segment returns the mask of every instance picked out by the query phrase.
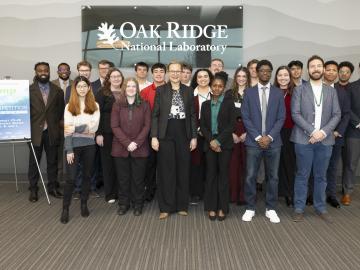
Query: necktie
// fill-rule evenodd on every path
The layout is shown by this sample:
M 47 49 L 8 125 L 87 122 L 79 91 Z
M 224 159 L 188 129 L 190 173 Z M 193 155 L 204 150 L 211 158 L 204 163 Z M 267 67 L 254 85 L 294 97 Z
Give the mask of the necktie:
M 65 93 L 66 91 L 67 85 L 67 81 L 64 81 L 63 84 L 63 88 L 62 88 Z
M 262 99 L 261 97 L 262 111 L 261 113 L 262 117 L 262 135 L 266 135 L 266 117 L 267 107 L 266 92 L 266 88 L 268 87 L 261 87 L 262 91 Z

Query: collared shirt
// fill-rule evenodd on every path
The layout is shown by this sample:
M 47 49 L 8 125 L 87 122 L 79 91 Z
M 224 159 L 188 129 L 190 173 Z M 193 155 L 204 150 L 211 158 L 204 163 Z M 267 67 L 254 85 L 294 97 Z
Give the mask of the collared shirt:
M 321 127 L 322 107 L 323 105 L 323 92 L 322 94 L 323 89 L 323 85 L 314 85 L 311 83 L 312 90 L 314 95 L 315 114 L 315 119 L 313 124 L 315 129 L 320 131 Z
M 63 80 L 59 78 L 59 81 L 60 87 L 64 92 L 64 93 L 66 92 L 66 88 L 70 85 L 70 81 L 69 79 L 67 80 Z M 65 84 L 66 81 L 66 86 Z
M 264 85 L 263 85 L 260 83 L 258 83 L 258 90 L 260 105 L 261 111 L 262 109 L 262 97 L 263 91 L 262 87 L 266 87 L 266 90 L 265 90 L 267 105 L 268 103 L 269 96 L 270 90 L 270 85 L 271 87 L 270 81 L 268 84 Z
M 210 100 L 211 96 L 210 95 L 211 90 L 210 86 L 208 89 L 208 93 L 205 95 L 199 94 L 198 89 L 198 88 L 197 86 L 194 90 L 194 96 L 198 96 L 199 106 L 199 112 L 198 119 L 200 119 L 201 113 L 201 111 L 202 103 L 207 100 Z
M 213 135 L 218 134 L 218 123 L 217 119 L 220 108 L 224 98 L 224 94 L 222 94 L 218 99 L 216 102 L 213 100 L 211 100 L 211 127 L 212 133 Z
M 45 105 L 47 104 L 48 94 L 49 96 L 50 87 L 49 83 L 45 83 L 45 84 L 38 82 L 39 88 L 41 92 Z

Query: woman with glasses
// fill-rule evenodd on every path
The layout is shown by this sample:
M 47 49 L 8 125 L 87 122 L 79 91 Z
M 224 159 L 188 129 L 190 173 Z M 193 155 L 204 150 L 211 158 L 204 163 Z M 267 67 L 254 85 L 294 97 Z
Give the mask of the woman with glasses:
M 101 160 L 104 186 L 105 200 L 109 203 L 115 203 L 118 194 L 116 177 L 113 159 L 111 154 L 113 138 L 113 134 L 110 123 L 111 121 L 111 113 L 114 102 L 120 98 L 121 93 L 121 89 L 124 79 L 122 72 L 116 68 L 110 68 L 106 76 L 102 87 L 96 95 L 96 101 L 98 102 L 100 109 L 100 121 L 98 130 L 96 133 L 96 142 L 100 149 Z
M 197 140 L 197 136 L 196 117 L 194 109 L 193 93 L 192 89 L 180 83 L 181 69 L 181 63 L 173 61 L 168 66 L 169 82 L 157 88 L 156 93 L 152 117 L 151 134 L 151 145 L 154 150 L 158 152 L 158 199 L 160 211 L 159 219 L 164 219 L 168 217 L 170 213 L 177 212 L 179 215 L 186 216 L 188 210 L 189 188 L 190 152 L 196 148 Z
M 81 205 L 81 216 L 85 217 L 89 216 L 89 211 L 87 205 L 88 196 L 89 197 L 91 174 L 96 152 L 94 137 L 99 125 L 100 114 L 99 107 L 92 92 L 90 81 L 82 76 L 76 77 L 71 89 L 70 102 L 66 105 L 64 115 L 64 132 L 65 140 L 64 144 L 66 153 L 67 165 L 67 171 L 68 175 L 64 190 L 63 209 L 60 221 L 65 224 L 69 221 L 69 208 L 77 174 L 78 162 L 82 167 Z

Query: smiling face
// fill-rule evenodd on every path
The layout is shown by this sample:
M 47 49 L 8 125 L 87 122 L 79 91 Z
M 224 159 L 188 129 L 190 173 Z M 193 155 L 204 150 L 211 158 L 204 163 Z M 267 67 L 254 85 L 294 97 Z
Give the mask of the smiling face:
M 209 74 L 205 71 L 199 71 L 197 74 L 197 84 L 201 87 L 205 87 L 209 86 L 210 80 Z
M 289 70 L 284 69 L 280 69 L 282 70 L 279 70 L 276 76 L 276 79 L 279 84 L 279 85 L 281 89 L 287 89 L 289 85 L 290 81 L 290 75 L 288 71 Z
M 223 71 L 224 67 L 224 66 L 222 62 L 218 60 L 215 60 L 211 62 L 209 70 L 211 71 L 213 75 L 221 71 Z
M 241 70 L 237 73 L 236 78 L 236 82 L 238 86 L 242 87 L 246 86 L 247 82 L 247 74 L 243 71 Z
M 169 79 L 171 83 L 178 84 L 180 82 L 181 70 L 181 64 L 176 63 L 169 65 Z
M 138 79 L 144 79 L 142 80 L 146 79 L 148 70 L 146 66 L 137 66 L 136 71 L 136 75 Z
M 43 83 L 47 83 L 49 81 L 50 77 L 50 71 L 48 66 L 40 64 L 41 65 L 37 65 L 35 72 L 36 76 L 36 78 L 39 82 Z
M 223 80 L 219 79 L 214 79 L 211 84 L 211 91 L 213 96 L 217 97 L 221 96 L 225 88 L 225 86 Z
M 312 80 L 316 81 L 321 79 L 323 75 L 324 71 L 324 66 L 322 61 L 318 59 L 315 59 L 310 62 L 309 61 L 308 70 L 309 76 Z
M 343 83 L 347 83 L 350 79 L 351 75 L 351 70 L 350 68 L 346 66 L 342 66 L 339 71 L 339 81 Z
M 290 69 L 292 77 L 295 79 L 293 80 L 297 80 L 301 78 L 302 74 L 302 68 L 299 66 L 293 65 Z
M 166 73 L 164 69 L 162 68 L 156 68 L 152 70 L 154 71 L 152 73 L 153 77 L 153 80 L 154 82 L 159 84 L 164 82 L 165 80 L 165 75 Z
M 76 86 L 76 90 L 79 97 L 85 97 L 89 91 L 90 89 L 88 84 L 84 81 L 79 81 L 77 85 Z
M 116 70 L 114 71 L 110 74 L 109 80 L 111 85 L 111 89 L 119 88 L 121 86 L 122 82 L 122 77 L 120 72 Z
M 324 71 L 324 79 L 328 82 L 333 83 L 337 79 L 338 73 L 338 67 L 334 64 L 327 64 Z
M 64 64 L 62 65 L 60 65 L 57 72 L 59 77 L 60 78 L 65 81 L 69 79 L 70 74 L 71 74 L 69 66 L 68 66 Z
M 271 77 L 272 69 L 269 65 L 262 65 L 258 70 L 257 74 L 258 74 L 259 81 L 262 85 L 266 85 L 270 80 Z
M 136 83 L 132 80 L 129 80 L 126 85 L 125 91 L 125 95 L 128 97 L 135 97 L 137 92 L 137 87 Z
M 250 65 L 249 68 L 250 77 L 254 79 L 257 79 L 258 77 L 258 75 L 256 69 L 257 63 L 254 63 Z

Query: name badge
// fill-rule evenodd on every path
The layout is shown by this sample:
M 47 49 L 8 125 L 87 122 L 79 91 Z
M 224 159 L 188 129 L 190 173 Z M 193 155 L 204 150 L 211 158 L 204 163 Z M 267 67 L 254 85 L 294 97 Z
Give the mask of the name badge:
M 239 102 L 234 102 L 236 108 L 241 108 L 241 103 Z

